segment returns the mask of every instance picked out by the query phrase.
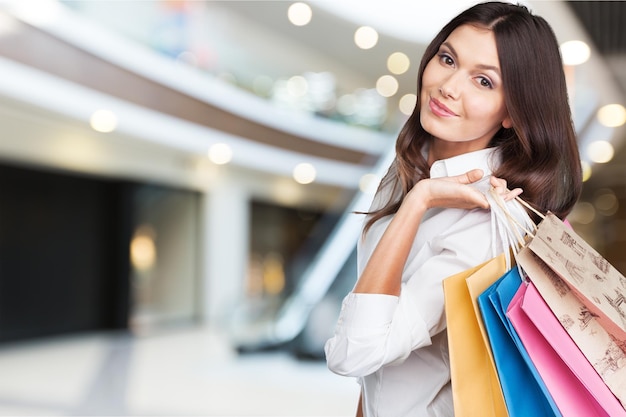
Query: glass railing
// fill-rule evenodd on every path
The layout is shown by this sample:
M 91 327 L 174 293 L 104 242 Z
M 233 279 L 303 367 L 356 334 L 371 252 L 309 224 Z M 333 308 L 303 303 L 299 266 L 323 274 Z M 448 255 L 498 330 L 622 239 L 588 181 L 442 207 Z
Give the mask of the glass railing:
M 247 6 L 229 5 L 225 2 L 172 2 L 162 1 L 106 2 L 63 0 L 62 4 L 84 18 L 131 41 L 187 66 L 195 68 L 202 73 L 238 87 L 266 100 L 274 106 L 299 111 L 352 126 L 357 126 L 379 131 L 396 131 L 402 118 L 397 116 L 398 110 L 390 108 L 387 98 L 377 92 L 374 85 L 358 86 L 354 79 L 364 78 L 361 74 L 342 68 L 340 63 L 330 61 L 319 53 L 280 34 L 237 11 L 242 7 L 261 7 L 266 10 L 282 2 L 267 2 L 263 5 L 251 4 Z

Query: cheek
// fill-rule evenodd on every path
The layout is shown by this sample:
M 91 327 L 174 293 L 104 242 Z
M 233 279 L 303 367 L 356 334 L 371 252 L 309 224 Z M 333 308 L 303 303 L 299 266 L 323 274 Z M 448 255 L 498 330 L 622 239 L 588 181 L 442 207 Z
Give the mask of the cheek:
M 495 121 L 499 122 L 503 120 L 506 113 L 504 105 L 500 100 L 494 100 L 493 98 L 480 96 L 475 96 L 465 100 L 464 107 L 468 115 L 473 118 L 485 121 Z
M 434 66 L 435 62 L 433 58 L 426 66 L 422 75 L 422 92 L 429 87 L 435 82 L 433 78 L 436 78 L 436 69 Z
M 420 98 L 421 108 L 424 109 L 424 106 L 428 105 L 429 98 L 432 93 L 433 95 L 434 86 L 433 88 L 434 83 L 432 71 L 428 71 L 429 64 L 426 68 L 422 76 L 422 84 L 421 89 L 419 93 Z

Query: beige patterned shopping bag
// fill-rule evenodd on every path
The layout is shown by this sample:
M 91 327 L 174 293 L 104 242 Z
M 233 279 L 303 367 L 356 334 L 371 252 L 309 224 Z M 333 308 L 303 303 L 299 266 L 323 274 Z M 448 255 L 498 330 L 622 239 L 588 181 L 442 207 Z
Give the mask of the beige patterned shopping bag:
M 568 286 L 603 327 L 619 341 L 626 342 L 626 278 L 620 273 L 604 258 L 570 228 L 552 213 L 548 213 L 539 226 L 534 237 L 528 246 L 534 253 L 565 281 Z

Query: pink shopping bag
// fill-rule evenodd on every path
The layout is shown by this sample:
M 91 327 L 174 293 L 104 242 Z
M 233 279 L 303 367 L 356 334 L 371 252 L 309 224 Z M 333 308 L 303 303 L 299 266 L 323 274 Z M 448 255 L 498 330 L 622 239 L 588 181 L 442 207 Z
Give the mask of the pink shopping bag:
M 511 303 L 507 314 L 559 409 L 564 417 L 574 416 L 625 417 L 626 411 L 573 341 L 541 296 L 532 283 L 521 286 Z
M 587 360 L 593 367 L 608 387 L 623 405 L 626 405 L 626 354 L 624 350 L 624 344 L 614 339 L 573 293 L 562 279 L 528 248 L 524 248 L 518 254 L 516 258 L 519 264 L 528 275 L 530 280 L 545 302 Z

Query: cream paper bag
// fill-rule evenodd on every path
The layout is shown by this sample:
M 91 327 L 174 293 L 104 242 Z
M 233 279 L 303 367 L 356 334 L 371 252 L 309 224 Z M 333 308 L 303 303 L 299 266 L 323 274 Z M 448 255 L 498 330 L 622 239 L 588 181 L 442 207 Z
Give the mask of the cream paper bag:
M 552 213 L 548 213 L 537 229 L 536 234 L 528 246 L 534 253 L 565 281 L 568 286 L 603 327 L 621 343 L 623 349 L 626 342 L 626 278 L 621 274 L 605 259 L 570 228 Z

